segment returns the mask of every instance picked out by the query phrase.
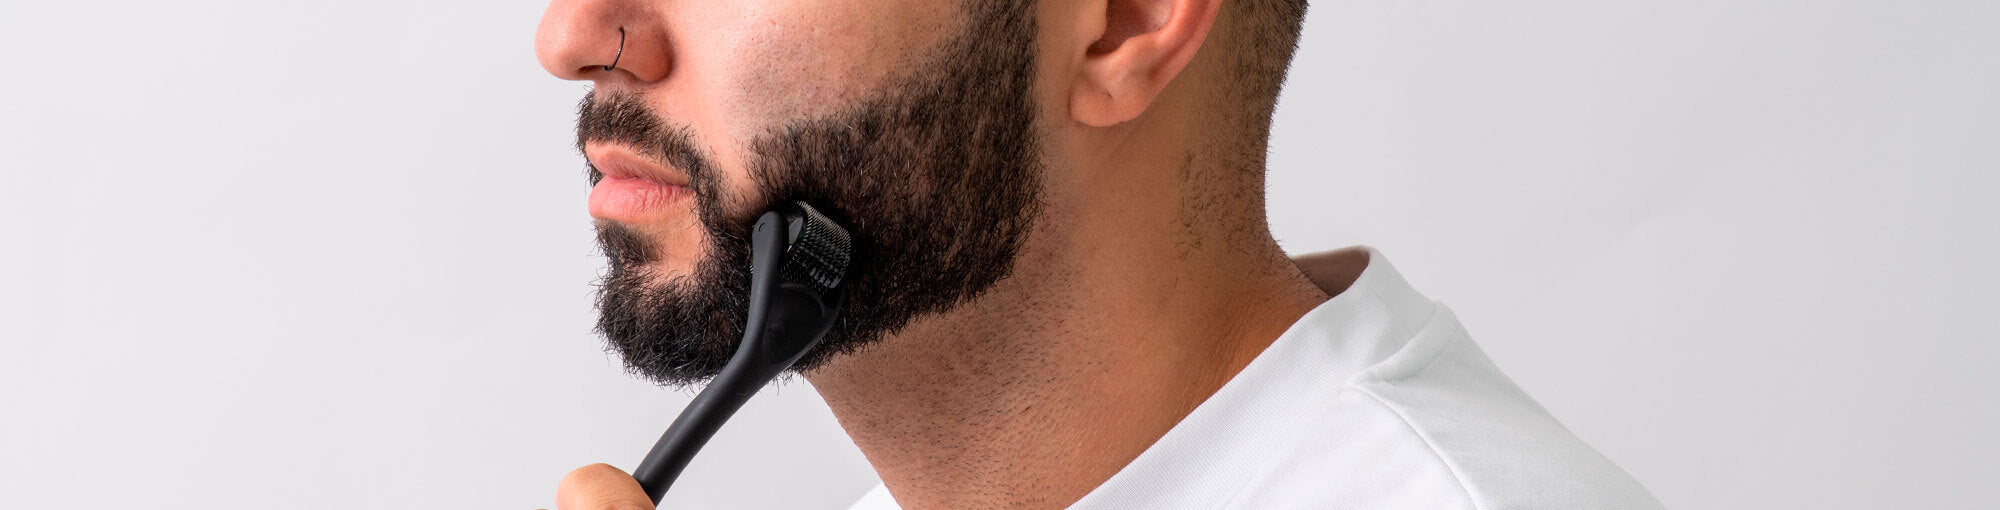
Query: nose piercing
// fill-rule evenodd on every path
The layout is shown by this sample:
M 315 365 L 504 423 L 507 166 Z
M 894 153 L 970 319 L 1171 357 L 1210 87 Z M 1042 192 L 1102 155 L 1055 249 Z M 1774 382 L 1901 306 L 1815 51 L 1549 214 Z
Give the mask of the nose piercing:
M 626 35 L 623 27 L 619 27 L 620 41 L 618 49 L 613 61 L 611 64 L 603 66 L 604 71 L 613 71 L 619 60 L 622 59 L 622 55 L 623 47 L 625 44 Z

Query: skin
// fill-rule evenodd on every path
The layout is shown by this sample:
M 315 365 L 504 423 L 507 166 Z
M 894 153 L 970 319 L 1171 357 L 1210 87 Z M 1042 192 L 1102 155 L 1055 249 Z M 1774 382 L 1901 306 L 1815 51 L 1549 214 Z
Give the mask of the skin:
M 1250 150 L 1233 148 L 1230 127 L 1244 124 L 1218 114 L 1238 24 L 1218 0 L 1040 0 L 1037 68 L 1038 127 L 1047 141 L 1046 209 L 1021 251 L 1014 273 L 983 296 L 950 312 L 918 320 L 880 343 L 806 374 L 903 508 L 1064 507 L 1111 477 L 1231 378 L 1306 312 L 1328 298 L 1274 242 L 1265 223 L 1261 171 L 1262 139 Z M 744 144 L 763 127 L 859 97 L 955 31 L 956 3 L 931 0 L 735 0 L 724 2 L 556 0 L 546 12 L 535 42 L 540 63 L 558 78 L 593 81 L 600 90 L 642 90 L 658 113 L 687 124 L 714 159 L 727 188 L 743 194 Z M 652 508 L 634 480 L 615 467 L 597 463 L 571 472 L 558 487 L 558 507 L 567 510 Z M 705 240 L 688 201 L 646 218 L 619 218 L 673 251 L 693 250 Z M 684 274 L 693 262 L 668 256 L 656 270 Z M 602 70 L 618 50 L 618 26 L 628 33 L 617 71 Z M 1364 264 L 1336 263 L 1348 280 Z

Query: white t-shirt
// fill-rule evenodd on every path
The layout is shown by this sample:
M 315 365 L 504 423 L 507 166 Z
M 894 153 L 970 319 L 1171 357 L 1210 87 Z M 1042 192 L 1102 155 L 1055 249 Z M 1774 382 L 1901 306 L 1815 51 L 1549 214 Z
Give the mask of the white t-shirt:
M 1357 247 L 1368 255 L 1367 266 L 1350 286 L 1305 315 L 1239 373 L 1134 460 L 1071 507 L 1075 509 L 1510 509 L 1657 509 L 1661 506 L 1638 482 L 1569 431 L 1506 377 L 1471 340 L 1450 310 L 1413 290 L 1377 250 Z M 886 488 L 878 485 L 851 508 L 855 510 L 898 509 Z M 1312 260 L 1319 255 L 1300 258 L 1310 274 Z

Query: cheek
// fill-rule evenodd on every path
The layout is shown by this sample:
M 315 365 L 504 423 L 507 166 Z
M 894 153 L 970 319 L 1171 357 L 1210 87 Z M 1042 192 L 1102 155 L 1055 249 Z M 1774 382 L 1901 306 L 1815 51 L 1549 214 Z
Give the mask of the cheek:
M 696 4 L 672 13 L 677 70 L 655 97 L 659 108 L 691 127 L 715 163 L 731 210 L 739 212 L 753 192 L 746 176 L 750 143 L 788 121 L 827 116 L 881 90 L 887 84 L 909 72 L 910 62 L 919 61 L 959 26 L 955 1 L 911 0 L 911 5 L 886 5 L 897 0 L 742 0 Z
M 865 89 L 865 79 L 870 73 L 846 64 L 852 56 L 841 53 L 838 45 L 814 34 L 805 38 L 795 34 L 757 34 L 731 60 L 737 64 L 729 67 L 723 89 L 735 95 L 725 114 L 740 121 L 733 124 L 739 128 L 753 130 L 789 119 L 823 115 L 833 104 L 842 104 Z
M 826 115 L 855 102 L 882 87 L 941 38 L 943 23 L 920 21 L 921 16 L 951 15 L 947 13 L 922 13 L 909 9 L 955 2 L 926 2 L 909 6 L 887 6 L 878 1 L 842 0 L 762 0 L 738 6 L 733 23 L 705 44 L 714 50 L 707 63 L 712 68 L 704 85 L 718 101 L 719 114 L 731 120 L 731 138 L 744 142 L 767 128 L 787 120 Z

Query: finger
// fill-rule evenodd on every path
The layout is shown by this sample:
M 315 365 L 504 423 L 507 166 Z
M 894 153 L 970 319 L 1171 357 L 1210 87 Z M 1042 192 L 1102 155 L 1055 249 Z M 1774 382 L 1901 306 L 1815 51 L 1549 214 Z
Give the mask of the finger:
M 560 483 L 557 493 L 557 510 L 653 510 L 654 506 L 637 481 L 623 471 L 607 464 L 598 463 L 579 468 L 567 474 Z

